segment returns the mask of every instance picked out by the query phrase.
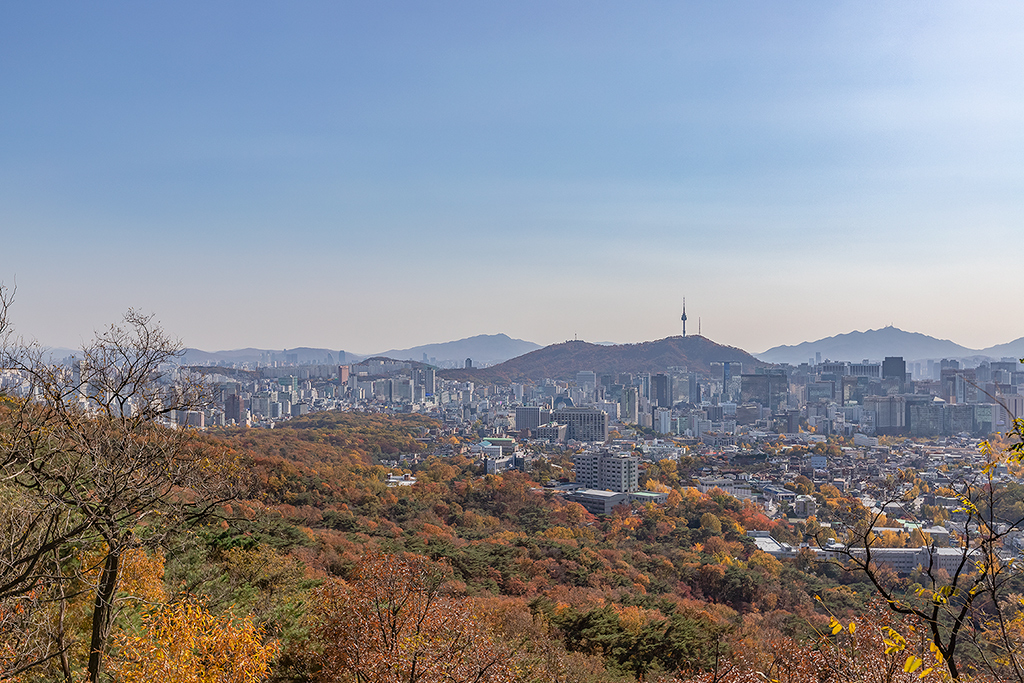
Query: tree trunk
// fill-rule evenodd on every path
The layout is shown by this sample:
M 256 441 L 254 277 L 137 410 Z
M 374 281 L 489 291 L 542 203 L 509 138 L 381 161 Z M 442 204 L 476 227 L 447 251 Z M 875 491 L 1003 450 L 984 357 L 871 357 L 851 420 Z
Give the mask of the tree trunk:
M 62 580 L 61 585 L 61 594 L 59 612 L 59 617 L 57 639 L 57 644 L 60 654 L 59 660 L 63 676 L 65 683 L 72 683 L 73 679 L 68 653 L 68 647 L 65 637 L 65 622 L 67 603 Z
M 120 550 L 111 550 L 105 560 L 97 590 L 92 620 L 92 634 L 88 670 L 89 683 L 98 683 L 102 664 L 102 660 L 107 644 L 113 613 L 113 602 L 118 582 L 120 559 Z

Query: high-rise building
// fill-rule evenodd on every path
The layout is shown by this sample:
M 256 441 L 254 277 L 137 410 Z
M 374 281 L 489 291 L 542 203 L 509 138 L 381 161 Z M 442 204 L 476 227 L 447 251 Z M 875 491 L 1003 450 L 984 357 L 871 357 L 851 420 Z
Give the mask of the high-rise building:
M 591 390 L 597 386 L 597 376 L 595 372 L 591 371 L 579 371 L 576 376 L 576 385 L 582 388 L 589 386 Z
M 424 395 L 429 396 L 435 394 L 436 373 L 434 368 L 428 367 L 414 370 L 414 379 L 416 385 L 422 387 Z
M 688 390 L 689 402 L 696 405 L 701 403 L 702 398 L 701 393 L 701 389 L 696 372 L 688 374 Z
M 651 399 L 651 377 L 650 373 L 639 373 L 636 378 L 637 385 L 640 393 L 640 397 Z
M 901 435 L 907 433 L 906 420 L 906 400 L 903 396 L 895 395 L 887 396 L 870 396 L 865 398 L 864 409 L 874 412 L 874 419 L 875 433 L 882 435 Z
M 607 454 L 583 453 L 575 456 L 574 460 L 576 475 L 576 482 L 586 488 L 608 490 L 619 492 L 634 492 L 639 490 L 638 473 L 639 457 L 623 454 Z
M 666 408 L 657 408 L 655 414 L 654 427 L 655 431 L 664 434 L 669 434 L 673 432 L 672 415 L 670 410 Z
M 603 488 L 618 492 L 634 492 L 639 489 L 638 478 L 638 470 L 639 458 L 635 456 L 623 455 L 602 458 L 600 465 L 600 480 Z
M 652 401 L 656 406 L 666 408 L 671 408 L 673 404 L 672 387 L 671 377 L 663 373 L 657 373 L 651 379 Z
M 861 363 L 851 363 L 848 367 L 848 375 L 859 377 L 863 376 L 865 377 L 880 378 L 881 366 L 877 363 L 863 362 Z
M 788 399 L 788 378 L 783 371 L 776 372 L 771 371 L 760 374 L 741 374 L 741 402 L 746 403 L 750 402 L 759 404 L 773 411 L 779 411 L 786 406 Z
M 1013 419 L 1024 418 L 1024 396 L 1020 395 L 1006 395 L 997 397 L 996 405 L 992 420 L 992 431 L 1007 432 L 1013 429 Z
M 898 379 L 903 382 L 906 377 L 906 363 L 902 357 L 886 357 L 882 364 L 882 375 L 883 379 L 889 378 Z
M 226 420 L 234 420 L 236 424 L 242 424 L 245 419 L 245 402 L 236 394 L 232 394 L 227 396 L 224 403 L 225 405 L 224 415 Z
M 541 419 L 541 408 L 538 406 L 516 406 L 515 423 L 516 429 L 520 431 L 525 429 L 534 430 L 542 424 Z
M 608 418 L 605 412 L 590 408 L 581 408 L 573 407 L 554 410 L 551 414 L 551 419 L 556 422 L 567 425 L 568 429 L 567 435 L 569 439 L 574 439 L 578 441 L 603 442 L 607 439 L 608 431 Z
M 943 399 L 950 403 L 976 402 L 978 393 L 975 369 L 962 369 L 950 367 L 943 367 L 940 372 L 940 379 L 941 395 Z
M 637 387 L 623 387 L 620 398 L 620 419 L 627 424 L 634 424 L 638 421 L 639 405 L 639 401 Z
M 601 488 L 600 483 L 600 462 L 602 455 L 595 453 L 582 453 L 574 456 L 575 480 L 577 484 L 586 488 L 592 488 L 596 489 Z

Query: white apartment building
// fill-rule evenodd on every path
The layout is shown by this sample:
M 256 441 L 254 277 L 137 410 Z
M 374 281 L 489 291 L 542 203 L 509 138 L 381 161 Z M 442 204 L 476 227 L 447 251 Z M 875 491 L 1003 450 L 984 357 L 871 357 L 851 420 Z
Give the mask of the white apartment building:
M 574 457 L 577 484 L 589 489 L 608 490 L 623 493 L 630 493 L 639 490 L 638 475 L 639 458 L 626 454 L 607 454 L 583 453 Z

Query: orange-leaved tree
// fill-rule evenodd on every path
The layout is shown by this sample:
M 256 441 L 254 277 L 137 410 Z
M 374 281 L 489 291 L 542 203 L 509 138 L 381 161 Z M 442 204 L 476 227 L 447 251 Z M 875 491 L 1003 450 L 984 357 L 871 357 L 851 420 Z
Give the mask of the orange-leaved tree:
M 446 567 L 421 556 L 407 555 L 403 556 L 372 553 L 361 558 L 351 581 L 331 580 L 317 590 L 311 606 L 312 625 L 307 648 L 308 662 L 314 679 L 323 683 L 361 682 L 386 683 L 501 683 L 512 680 L 515 674 L 510 652 L 490 634 L 476 615 L 469 600 L 445 592 Z

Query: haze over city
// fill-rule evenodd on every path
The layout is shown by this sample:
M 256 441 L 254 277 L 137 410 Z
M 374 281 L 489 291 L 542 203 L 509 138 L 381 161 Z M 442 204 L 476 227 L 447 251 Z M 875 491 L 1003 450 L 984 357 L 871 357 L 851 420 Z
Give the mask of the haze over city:
M 544 345 L 574 338 L 628 343 L 679 334 L 680 299 L 687 297 L 690 331 L 752 352 L 857 330 L 893 325 L 980 349 L 1024 336 L 1017 308 L 1024 194 L 1024 7 L 1010 3 L 568 3 L 166 3 L 6 4 L 0 13 L 0 281 L 19 287 L 11 316 L 19 331 L 54 346 L 74 346 L 132 306 L 154 314 L 189 346 L 211 349 L 316 346 L 366 353 L 498 332 Z
M 0 681 L 119 683 L 752 683 L 762 681 L 1024 683 L 1024 324 L 1020 313 L 1024 206 L 1024 3 L 933 0 L 667 2 L 401 0 L 0 2 Z

